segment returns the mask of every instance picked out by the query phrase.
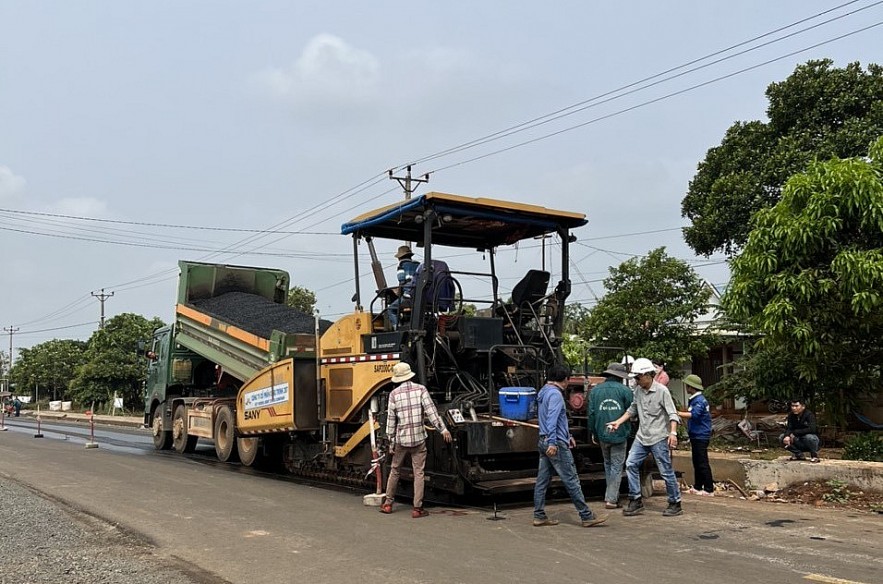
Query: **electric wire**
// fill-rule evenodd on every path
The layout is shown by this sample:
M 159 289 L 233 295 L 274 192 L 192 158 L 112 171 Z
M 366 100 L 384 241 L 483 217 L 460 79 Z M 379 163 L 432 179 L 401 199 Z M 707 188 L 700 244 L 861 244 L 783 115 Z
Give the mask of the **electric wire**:
M 665 78 L 648 85 L 641 85 L 672 73 L 754 42 L 825 15 L 860 1 L 852 0 L 845 3 L 744 41 L 650 76 L 532 119 L 417 159 L 396 169 L 424 163 L 513 135 L 607 102 L 632 94 L 665 82 L 781 41 L 874 7 L 883 2 L 879 1 L 833 18 L 734 54 Z M 642 86 L 631 91 L 623 92 L 637 86 Z M 611 96 L 615 96 L 603 101 L 597 101 Z
M 36 323 L 54 319 L 63 313 L 62 317 L 68 315 L 65 311 L 72 309 L 77 305 L 92 299 L 90 294 L 85 294 L 58 309 L 41 318 L 20 323 L 16 326 L 25 326 Z
M 215 250 L 205 256 L 201 257 L 198 261 L 205 261 L 226 253 L 230 253 L 234 249 L 255 241 L 262 236 L 295 223 L 312 213 L 321 211 L 341 201 L 352 197 L 385 180 L 386 174 L 382 172 L 346 190 L 339 193 L 325 202 L 317 204 L 298 215 L 295 215 L 277 223 L 258 234 L 254 234 L 228 246 L 222 250 Z M 152 285 L 170 277 L 177 273 L 177 268 L 174 268 L 106 287 L 110 289 L 121 289 L 128 290 L 133 289 L 133 285 L 144 282 L 148 285 Z
M 738 70 L 646 101 L 598 117 L 502 148 L 454 163 L 434 169 L 430 173 L 437 173 L 481 160 L 522 147 L 556 136 L 602 121 L 613 118 L 674 97 L 685 94 L 710 85 L 765 66 L 808 51 L 861 33 L 883 25 L 883 20 L 872 24 L 785 54 Z
M 883 20 L 875 23 L 786 54 L 694 85 L 641 103 L 630 107 L 543 135 L 497 150 L 441 167 L 430 173 L 434 173 L 460 166 L 524 146 L 607 119 L 677 96 L 764 66 L 801 53 L 871 29 L 881 25 Z M 210 257 L 235 251 L 246 244 L 260 239 L 269 234 L 279 235 L 283 227 L 297 222 L 301 218 L 309 216 L 311 212 L 326 210 L 338 202 L 351 197 L 381 182 L 385 178 L 385 174 L 379 174 L 349 189 L 340 193 L 327 201 L 314 206 L 298 216 L 294 216 L 276 224 L 265 230 L 255 230 L 252 235 L 221 250 L 197 250 L 207 252 Z M 659 77 L 669 72 L 674 71 L 746 44 L 809 20 L 854 3 L 849 2 L 831 9 L 761 36 L 706 56 L 688 63 L 605 94 L 605 96 L 633 86 Z M 597 100 L 601 96 L 596 97 L 532 120 L 466 143 L 462 145 L 475 145 L 482 140 L 489 137 L 500 135 L 511 129 L 520 128 L 536 121 L 551 117 L 591 101 Z M 137 283 L 150 281 L 176 270 L 170 270 L 107 287 L 110 288 L 119 288 Z M 883 2 L 882 0 L 845 15 L 831 19 L 823 24 L 875 6 Z M 436 154 L 432 159 L 458 151 L 459 146 Z M 248 252 L 240 252 L 236 255 L 255 254 L 256 249 Z M 312 226 L 320 224 L 333 218 L 334 215 L 316 223 Z M 800 33 L 793 33 L 781 38 L 787 38 Z M 760 45 L 766 46 L 781 39 Z M 816 28 L 819 24 L 801 31 Z M 42 318 L 28 322 L 40 322 Z M 73 239 L 88 239 L 67 236 Z M 267 253 L 256 252 L 263 256 Z M 286 237 L 296 233 L 287 233 Z M 23 230 L 17 230 L 21 232 L 28 233 Z M 257 249 L 262 249 L 265 245 Z
M 92 320 L 87 322 L 70 325 L 42 329 L 36 330 L 24 330 L 14 333 L 18 336 L 26 336 L 48 332 L 68 329 L 81 327 L 89 325 L 95 325 L 96 321 Z
M 222 253 L 217 250 L 206 248 L 200 248 L 171 245 L 117 241 L 83 237 L 71 235 L 64 235 L 49 233 L 44 233 L 7 227 L 0 227 L 5 230 L 20 233 L 65 239 L 100 243 L 112 245 L 157 249 L 163 249 L 185 251 L 205 252 L 211 254 Z M 325 260 L 329 257 L 349 257 L 349 254 L 337 253 L 325 253 L 320 255 L 312 252 L 272 252 L 255 250 L 241 251 L 238 255 L 252 255 L 282 257 L 307 260 Z M 123 286 L 104 286 L 109 289 L 118 289 Z
M 179 229 L 209 231 L 255 233 L 268 233 L 267 229 L 218 227 L 146 222 L 108 219 L 71 215 L 0 208 L 0 213 L 19 214 L 94 222 L 151 227 L 155 227 Z M 293 235 L 339 235 L 335 232 L 312 232 L 299 230 L 289 232 L 277 231 L 273 233 L 283 233 Z

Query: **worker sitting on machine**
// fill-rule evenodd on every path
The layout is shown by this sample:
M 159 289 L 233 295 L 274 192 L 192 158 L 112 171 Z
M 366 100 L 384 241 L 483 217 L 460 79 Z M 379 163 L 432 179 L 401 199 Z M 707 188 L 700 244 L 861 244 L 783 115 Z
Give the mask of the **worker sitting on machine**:
M 410 302 L 410 295 L 413 290 L 413 285 L 418 268 L 420 263 L 413 259 L 413 252 L 410 247 L 405 244 L 399 247 L 395 256 L 399 261 L 397 272 L 398 287 L 397 292 L 398 296 L 394 301 L 389 304 L 388 310 L 390 325 L 394 330 L 398 328 L 400 310 L 403 304 Z

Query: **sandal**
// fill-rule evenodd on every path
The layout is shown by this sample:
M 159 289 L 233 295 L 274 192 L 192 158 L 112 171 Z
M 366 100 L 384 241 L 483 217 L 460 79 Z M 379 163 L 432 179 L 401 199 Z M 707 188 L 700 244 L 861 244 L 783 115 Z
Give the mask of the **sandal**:
M 802 461 L 807 460 L 802 456 L 795 456 L 793 455 L 787 460 L 792 461 Z
M 819 458 L 817 457 L 812 457 L 809 461 L 812 463 L 819 463 L 821 462 Z

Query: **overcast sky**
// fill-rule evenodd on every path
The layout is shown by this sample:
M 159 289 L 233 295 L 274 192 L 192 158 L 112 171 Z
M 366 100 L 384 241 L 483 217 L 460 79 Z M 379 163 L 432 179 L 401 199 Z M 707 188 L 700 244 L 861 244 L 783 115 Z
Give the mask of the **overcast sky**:
M 572 251 L 573 299 L 590 306 L 604 293 L 601 282 L 610 267 L 662 245 L 712 283 L 723 286 L 729 275 L 720 257 L 696 258 L 682 241 L 680 204 L 697 164 L 735 120 L 765 119 L 765 88 L 810 59 L 828 57 L 841 67 L 852 61 L 883 63 L 883 26 L 801 51 L 883 21 L 883 5 L 873 1 L 600 2 L 432 2 L 150 1 L 0 1 L 0 326 L 17 328 L 14 346 L 30 346 L 52 338 L 88 338 L 97 326 L 100 304 L 91 292 L 115 293 L 104 305 L 108 317 L 127 311 L 172 320 L 178 259 L 272 266 L 290 271 L 293 281 L 318 293 L 318 309 L 329 319 L 352 309 L 351 240 L 339 234 L 340 224 L 360 213 L 403 197 L 395 182 L 384 180 L 361 191 L 349 191 L 392 168 L 583 102 L 590 107 L 527 131 L 417 165 L 414 174 L 435 171 L 426 190 L 506 199 L 586 213 L 589 219 Z M 842 5 L 846 6 L 695 65 L 707 66 L 634 93 L 591 99 Z M 539 256 L 534 243 L 499 253 L 505 293 Z M 376 242 L 391 279 L 397 242 Z M 287 232 L 261 236 L 231 228 Z M 712 64 L 765 42 L 769 45 Z M 9 336 L 0 336 L 0 348 L 7 352 Z M 472 265 L 458 257 L 450 260 L 459 267 Z M 824 25 L 822 21 L 867 8 Z

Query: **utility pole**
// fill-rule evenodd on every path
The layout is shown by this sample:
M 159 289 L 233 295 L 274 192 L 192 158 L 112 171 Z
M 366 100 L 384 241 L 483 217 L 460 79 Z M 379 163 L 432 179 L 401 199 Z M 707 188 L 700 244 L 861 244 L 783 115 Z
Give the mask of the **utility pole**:
M 103 287 L 100 294 L 96 294 L 94 291 L 90 293 L 94 297 L 98 298 L 100 302 L 100 329 L 103 329 L 105 324 L 105 311 L 104 307 L 105 301 L 109 298 L 114 296 L 114 292 L 112 292 L 105 294 Z
M 429 183 L 429 173 L 424 174 L 422 178 L 412 178 L 411 172 L 412 166 L 408 165 L 406 168 L 406 176 L 402 177 L 393 176 L 393 169 L 388 170 L 388 175 L 391 180 L 397 180 L 402 187 L 405 193 L 405 200 L 410 200 L 412 194 L 420 183 Z
M 11 391 L 10 384 L 10 374 L 13 363 L 13 337 L 14 333 L 20 330 L 20 327 L 13 327 L 11 324 L 9 327 L 5 327 L 2 329 L 9 334 L 9 362 L 5 374 L 6 383 L 5 384 L 5 388 L 7 391 Z

